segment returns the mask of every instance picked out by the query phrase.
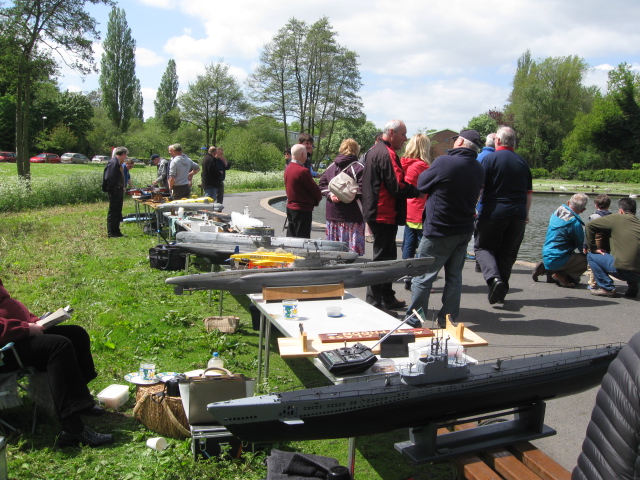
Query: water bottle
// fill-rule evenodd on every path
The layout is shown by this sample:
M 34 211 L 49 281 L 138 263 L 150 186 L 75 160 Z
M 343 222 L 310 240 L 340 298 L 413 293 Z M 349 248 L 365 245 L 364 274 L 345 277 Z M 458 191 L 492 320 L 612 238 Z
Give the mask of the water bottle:
M 243 212 L 245 216 L 250 216 L 250 211 L 248 205 L 245 205 L 244 210 L 244 212 Z
M 224 363 L 223 361 L 220 357 L 218 352 L 214 352 L 210 360 L 209 358 L 208 364 L 208 368 L 223 368 Z

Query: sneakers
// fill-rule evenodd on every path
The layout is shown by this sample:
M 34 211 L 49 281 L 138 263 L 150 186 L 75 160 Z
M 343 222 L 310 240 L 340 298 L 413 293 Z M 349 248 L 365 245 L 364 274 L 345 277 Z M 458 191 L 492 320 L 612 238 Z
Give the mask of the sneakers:
M 591 294 L 595 296 L 597 296 L 613 298 L 617 297 L 617 293 L 615 289 L 609 290 L 607 290 L 603 288 L 599 288 L 591 290 Z
M 80 434 L 73 434 L 62 431 L 60 435 L 58 443 L 60 447 L 86 445 L 93 448 L 102 446 L 113 443 L 114 439 L 111 434 L 103 434 L 95 432 L 86 427 Z
M 639 286 L 638 282 L 626 282 L 628 283 L 628 287 L 624 295 L 626 297 L 634 298 L 637 297 L 639 290 Z

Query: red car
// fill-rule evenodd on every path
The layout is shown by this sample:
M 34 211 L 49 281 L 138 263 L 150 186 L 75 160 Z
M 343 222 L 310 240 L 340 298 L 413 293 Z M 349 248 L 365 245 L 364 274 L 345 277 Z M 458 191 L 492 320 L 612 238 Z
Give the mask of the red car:
M 9 162 L 16 163 L 16 154 L 13 152 L 0 152 L 0 162 Z
M 57 154 L 49 153 L 42 153 L 38 155 L 30 158 L 30 163 L 61 163 L 61 158 Z

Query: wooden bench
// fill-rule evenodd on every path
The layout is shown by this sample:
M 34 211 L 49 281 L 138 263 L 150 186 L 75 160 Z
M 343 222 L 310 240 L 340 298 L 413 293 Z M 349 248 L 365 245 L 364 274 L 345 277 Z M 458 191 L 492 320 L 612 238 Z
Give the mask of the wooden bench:
M 501 448 L 496 448 L 474 454 L 463 455 L 455 457 L 452 461 L 458 471 L 459 477 L 469 480 L 570 480 L 572 474 L 528 441 Z M 474 428 L 476 424 L 464 424 L 455 426 L 455 430 Z

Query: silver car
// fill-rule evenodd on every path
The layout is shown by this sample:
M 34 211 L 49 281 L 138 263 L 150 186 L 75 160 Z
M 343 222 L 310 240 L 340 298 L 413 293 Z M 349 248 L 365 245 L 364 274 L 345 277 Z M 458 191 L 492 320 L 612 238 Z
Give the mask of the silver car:
M 72 164 L 70 163 L 77 164 L 84 164 L 89 162 L 88 158 L 82 154 L 78 153 L 66 153 L 61 156 L 61 163 Z
M 91 163 L 107 163 L 111 157 L 102 155 L 97 155 L 92 158 Z

